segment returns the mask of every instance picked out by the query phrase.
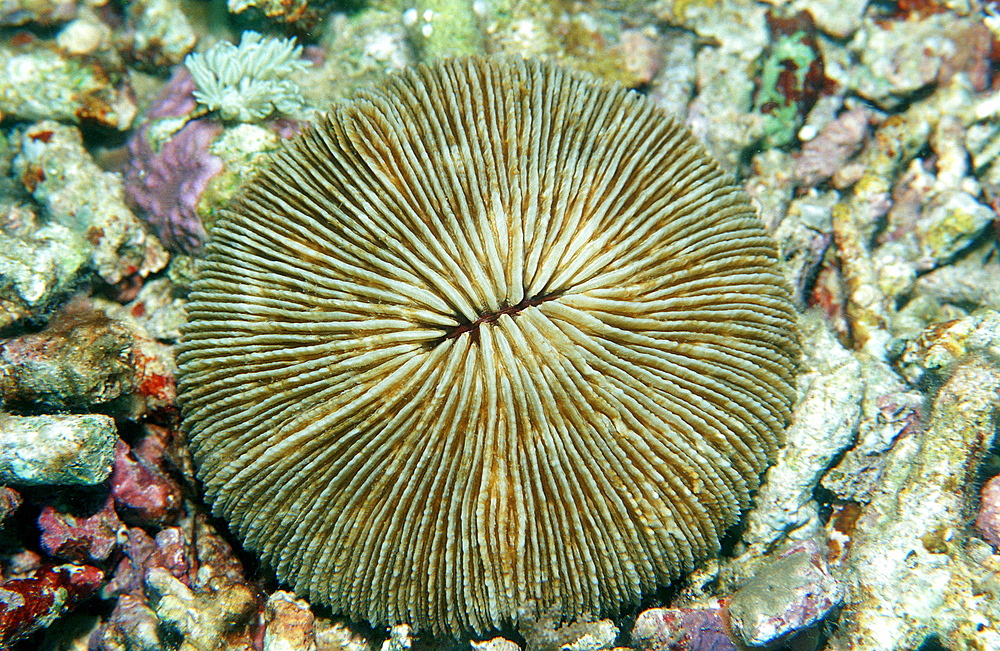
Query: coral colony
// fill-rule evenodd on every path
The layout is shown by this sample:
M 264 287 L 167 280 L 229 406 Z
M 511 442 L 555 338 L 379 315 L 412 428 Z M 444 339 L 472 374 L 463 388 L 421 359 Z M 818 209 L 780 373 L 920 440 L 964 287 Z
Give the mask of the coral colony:
M 184 62 L 196 86 L 193 97 L 208 111 L 217 111 L 223 120 L 242 122 L 260 121 L 276 113 L 294 114 L 303 107 L 303 100 L 298 85 L 288 78 L 292 73 L 305 70 L 309 63 L 301 60 L 302 46 L 293 44 L 293 39 L 264 38 L 261 34 L 251 31 L 244 31 L 238 46 L 222 41 L 203 53 L 189 54 Z

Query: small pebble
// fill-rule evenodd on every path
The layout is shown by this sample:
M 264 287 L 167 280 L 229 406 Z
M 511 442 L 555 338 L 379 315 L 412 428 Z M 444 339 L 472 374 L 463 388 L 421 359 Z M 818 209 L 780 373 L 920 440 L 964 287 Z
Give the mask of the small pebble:
M 1000 474 L 986 482 L 981 491 L 981 502 L 979 512 L 975 521 L 975 527 L 980 536 L 996 548 L 1000 548 Z
M 6 486 L 0 486 L 0 525 L 2 525 L 4 520 L 21 506 L 22 500 L 18 492 Z
M 263 651 L 316 651 L 315 619 L 308 603 L 301 599 L 297 599 L 294 593 L 283 591 L 277 591 L 270 595 L 266 603 L 264 613 L 265 629 Z
M 49 505 L 44 506 L 38 520 L 38 526 L 41 533 L 41 547 L 49 555 L 63 560 L 81 563 L 100 563 L 107 560 L 127 539 L 126 528 L 115 512 L 112 499 L 108 496 L 100 509 L 90 513 L 68 513 Z
M 496 637 L 489 640 L 481 641 L 472 641 L 471 644 L 473 651 L 520 651 L 519 645 L 512 641 L 502 637 Z
M 612 648 L 620 630 L 609 620 L 601 620 L 599 621 L 575 625 L 580 627 L 577 638 L 560 646 L 560 651 L 599 651 Z
M 381 647 L 381 651 L 407 651 L 413 646 L 413 632 L 410 626 L 406 624 L 401 624 L 391 627 L 389 634 L 389 638 L 382 643 Z
M 721 615 L 721 606 L 717 603 L 710 606 L 695 608 L 655 608 L 644 611 L 638 617 L 632 631 L 632 641 L 634 646 L 641 651 L 736 651 L 737 647 L 727 635 Z
M 315 631 L 317 651 L 373 651 L 373 647 L 365 637 L 355 631 L 343 621 L 333 621 L 323 618 L 318 618 L 315 624 Z
M 140 526 L 160 526 L 175 519 L 181 504 L 181 489 L 160 467 L 159 459 L 137 454 L 126 443 L 119 441 L 116 447 L 114 461 L 114 470 L 111 476 L 111 491 L 117 507 L 123 518 L 127 523 Z
M 734 594 L 728 606 L 728 611 L 732 632 L 740 643 L 752 647 L 772 646 L 784 641 L 819 622 L 843 600 L 843 589 L 836 579 L 830 575 L 817 545 L 810 541 L 801 544 L 783 554 L 759 572 Z
M 220 583 L 210 590 L 195 592 L 165 569 L 153 568 L 146 574 L 145 583 L 150 603 L 160 623 L 161 639 L 181 639 L 180 649 L 225 649 L 229 651 L 252 651 L 249 635 L 249 624 L 257 614 L 258 606 L 254 593 L 248 586 L 239 584 L 227 585 Z
M 42 566 L 31 576 L 4 581 L 0 586 L 0 649 L 7 649 L 15 642 L 25 638 L 36 630 L 46 627 L 62 614 L 76 606 L 79 602 L 95 593 L 104 577 L 101 570 L 93 566 L 62 565 L 58 566 Z
M 78 19 L 70 22 L 60 31 L 56 38 L 56 43 L 67 55 L 76 56 L 93 55 L 109 38 L 109 29 L 104 25 L 96 21 Z

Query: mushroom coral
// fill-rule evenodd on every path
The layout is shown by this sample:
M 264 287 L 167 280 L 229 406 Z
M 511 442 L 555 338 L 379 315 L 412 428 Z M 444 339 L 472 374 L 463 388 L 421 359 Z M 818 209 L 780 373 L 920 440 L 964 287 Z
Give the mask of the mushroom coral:
M 242 539 L 300 594 L 376 624 L 404 622 L 454 635 L 488 630 L 524 616 L 572 619 L 615 610 L 683 573 L 719 547 L 720 535 L 738 519 L 780 442 L 791 404 L 797 343 L 795 314 L 775 249 L 743 191 L 731 182 L 684 127 L 637 94 L 543 63 L 466 58 L 409 70 L 339 106 L 289 144 L 216 223 L 193 290 L 179 358 L 185 422 L 206 495 Z

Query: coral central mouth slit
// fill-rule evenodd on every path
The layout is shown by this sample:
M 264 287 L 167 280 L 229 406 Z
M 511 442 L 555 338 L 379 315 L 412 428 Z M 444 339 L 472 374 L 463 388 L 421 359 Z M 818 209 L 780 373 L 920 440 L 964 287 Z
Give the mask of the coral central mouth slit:
M 480 325 L 487 324 L 496 321 L 503 315 L 515 316 L 520 312 L 529 307 L 536 306 L 553 299 L 557 298 L 562 295 L 560 291 L 556 293 L 545 294 L 534 297 L 527 298 L 516 304 L 502 308 L 495 312 L 491 312 L 481 316 L 471 323 L 464 323 L 452 329 L 445 335 L 444 339 L 451 339 L 456 338 L 464 333 L 477 331 Z

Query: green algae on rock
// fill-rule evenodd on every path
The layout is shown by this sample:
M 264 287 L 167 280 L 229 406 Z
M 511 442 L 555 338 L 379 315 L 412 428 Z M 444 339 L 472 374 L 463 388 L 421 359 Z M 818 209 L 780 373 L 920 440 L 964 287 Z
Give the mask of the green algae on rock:
M 544 616 L 570 621 L 620 609 L 718 550 L 720 535 L 738 519 L 779 445 L 792 402 L 797 340 L 794 310 L 775 249 L 743 192 L 729 180 L 686 129 L 637 94 L 540 63 L 470 58 L 407 71 L 339 106 L 283 149 L 217 221 L 193 290 L 179 355 L 185 424 L 207 496 L 237 534 L 303 596 L 379 625 L 403 623 L 457 635 Z

